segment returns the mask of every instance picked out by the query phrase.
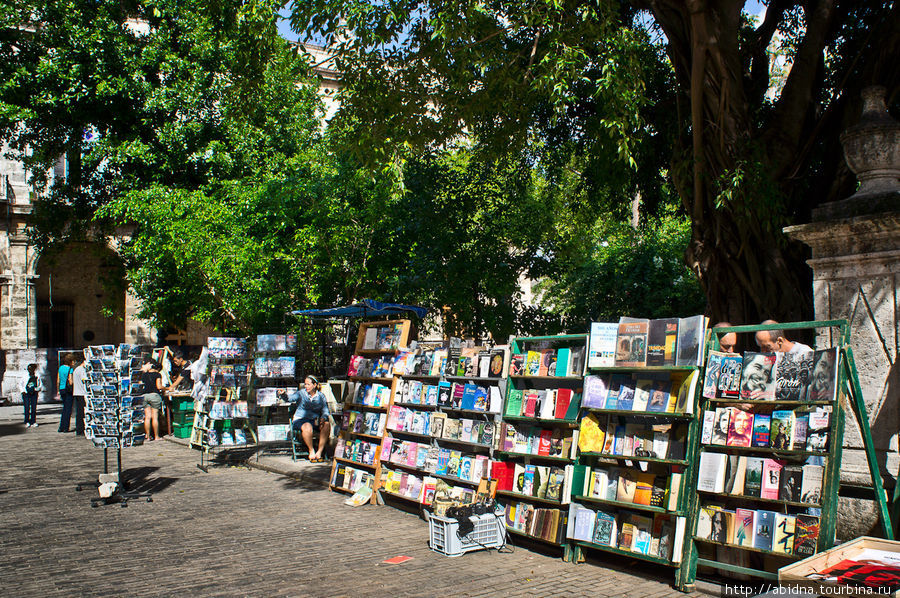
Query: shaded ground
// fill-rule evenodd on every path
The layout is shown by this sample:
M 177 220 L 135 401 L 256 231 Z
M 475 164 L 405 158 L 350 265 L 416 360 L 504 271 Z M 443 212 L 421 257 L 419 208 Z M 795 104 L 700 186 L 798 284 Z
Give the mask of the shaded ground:
M 53 407 L 40 405 L 38 429 L 25 429 L 21 422 L 21 407 L 0 407 L 0 449 L 6 460 L 0 472 L 0 586 L 6 596 L 140 595 L 241 596 L 633 596 L 638 597 L 685 596 L 671 588 L 672 579 L 641 562 L 624 559 L 596 564 L 569 565 L 550 552 L 542 553 L 517 546 L 512 553 L 478 551 L 452 560 L 428 549 L 428 525 L 416 516 L 388 507 L 351 508 L 341 504 L 346 496 L 328 492 L 321 484 L 326 468 L 290 462 L 290 458 L 262 457 L 259 463 L 274 470 L 293 468 L 303 479 L 244 467 L 218 466 L 205 473 L 196 468 L 198 453 L 176 443 L 159 441 L 124 450 L 124 467 L 138 488 L 153 491 L 153 502 L 132 501 L 126 509 L 116 505 L 89 507 L 96 490 L 75 491 L 76 483 L 92 481 L 102 469 L 103 452 L 85 439 L 56 433 L 57 422 Z M 414 558 L 400 565 L 382 564 L 385 559 L 402 554 Z

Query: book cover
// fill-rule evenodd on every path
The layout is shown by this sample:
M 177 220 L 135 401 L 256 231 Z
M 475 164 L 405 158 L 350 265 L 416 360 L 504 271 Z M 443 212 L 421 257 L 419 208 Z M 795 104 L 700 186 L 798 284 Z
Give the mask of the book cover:
M 652 412 L 666 412 L 670 404 L 671 388 L 671 383 L 666 380 L 654 380 L 650 389 L 650 398 L 646 410 Z
M 675 347 L 677 340 L 678 318 L 673 318 L 651 319 L 648 326 L 647 343 L 647 351 L 646 366 L 668 366 L 675 365 Z
M 669 453 L 669 446 L 670 430 L 660 429 L 654 429 L 652 432 L 652 449 L 651 456 L 655 458 L 666 459 Z
M 438 406 L 447 407 L 452 407 L 452 391 L 451 382 L 443 381 L 438 384 L 438 400 L 437 402 Z
M 632 503 L 643 505 L 650 505 L 655 475 L 651 473 L 644 473 L 642 472 L 635 475 L 635 490 Z
M 680 472 L 673 472 L 670 477 L 666 500 L 666 507 L 668 511 L 678 511 L 678 502 L 680 497 L 680 493 L 683 474 Z
M 829 427 L 830 423 L 831 407 L 817 408 L 808 414 L 806 448 L 806 450 L 823 452 L 828 450 Z
M 722 359 L 719 376 L 717 383 L 719 396 L 726 398 L 737 398 L 740 394 L 740 386 L 743 363 L 741 355 L 726 354 Z
M 775 520 L 776 512 L 765 510 L 757 510 L 756 515 L 754 543 L 754 547 L 761 550 L 772 551 L 774 546 L 775 530 Z
M 554 419 L 555 405 L 557 390 L 555 389 L 542 390 L 537 392 L 543 393 L 540 402 L 540 409 L 537 414 L 540 419 Z
M 646 364 L 647 346 L 647 337 L 649 325 L 649 320 L 622 317 L 619 323 L 616 343 L 615 366 L 620 367 L 641 367 Z
M 541 362 L 541 353 L 538 351 L 528 351 L 526 355 L 525 370 L 525 375 L 530 376 L 538 376 L 539 374 Z
M 647 411 L 650 397 L 650 392 L 652 387 L 653 381 L 648 379 L 638 379 L 635 384 L 634 397 L 631 409 L 635 411 Z
M 725 446 L 727 441 L 732 412 L 736 408 L 726 407 L 717 407 L 715 410 L 715 421 L 710 444 L 715 445 Z
M 808 432 L 809 414 L 806 413 L 800 414 L 799 413 L 795 415 L 793 431 L 793 450 L 805 450 L 807 442 Z
M 666 494 L 669 481 L 668 477 L 664 475 L 654 475 L 652 480 L 650 492 L 649 505 L 655 507 L 666 509 Z
M 739 546 L 754 547 L 755 521 L 756 512 L 750 509 L 738 508 L 735 511 L 735 520 L 736 518 L 734 544 Z
M 475 386 L 474 405 L 473 409 L 476 411 L 480 411 L 484 412 L 488 411 L 488 391 L 486 387 L 480 386 Z
M 775 381 L 776 373 L 775 369 L 776 355 L 772 353 L 745 352 L 743 356 L 740 393 L 740 398 L 750 400 L 775 400 Z
M 679 384 L 676 391 L 674 382 L 670 397 L 670 403 L 667 408 L 667 412 L 693 414 L 695 409 L 696 392 L 700 378 L 700 370 L 695 370 L 690 372 L 686 378 Z
M 605 500 L 615 501 L 618 493 L 619 479 L 621 471 L 618 467 L 611 467 L 607 473 L 607 487 Z
M 619 475 L 617 481 L 618 486 L 617 487 L 616 500 L 622 502 L 633 503 L 635 496 L 637 479 L 635 475 L 632 471 L 625 469 L 619 471 Z
M 724 492 L 725 477 L 727 466 L 727 455 L 723 453 L 705 452 L 701 452 L 700 459 L 697 486 L 698 491 L 702 491 L 714 493 L 720 493 Z
M 606 409 L 618 409 L 618 397 L 620 389 L 627 379 L 627 377 L 623 374 L 613 374 L 610 378 L 605 406 L 603 407 Z
M 609 378 L 608 376 L 588 375 L 584 380 L 584 387 L 582 399 L 582 407 L 587 408 L 594 408 L 601 409 L 605 407 L 607 398 Z
M 754 414 L 737 408 L 733 408 L 730 419 L 726 444 L 727 446 L 750 447 L 753 430 L 753 424 Z
M 572 532 L 567 534 L 568 538 L 578 541 L 591 542 L 593 539 L 593 533 L 596 521 L 596 513 L 592 510 L 576 504 L 571 504 L 570 509 L 569 518 L 573 521 Z
M 776 449 L 789 450 L 793 450 L 793 431 L 795 416 L 794 412 L 789 410 L 776 410 L 772 412 L 772 420 L 770 430 L 770 447 Z
M 815 351 L 813 355 L 812 375 L 812 379 L 809 386 L 808 400 L 813 401 L 834 401 L 837 384 L 838 364 L 836 347 L 824 350 Z
M 691 316 L 693 317 L 679 319 L 677 348 L 675 365 L 682 366 L 702 365 L 703 361 L 704 338 L 706 327 L 706 319 L 703 315 Z
M 631 551 L 634 540 L 634 526 L 623 514 L 623 520 L 620 527 L 617 542 L 617 548 L 624 550 Z
M 764 459 L 763 464 L 762 476 L 760 494 L 760 498 L 777 500 L 779 497 L 780 483 L 782 464 L 772 459 Z
M 662 559 L 667 560 L 671 560 L 674 530 L 671 519 L 668 516 L 657 514 L 654 518 L 652 534 L 651 549 L 650 554 L 657 556 Z
M 510 388 L 507 393 L 506 402 L 506 406 L 504 414 L 508 416 L 517 417 L 522 414 L 523 390 L 514 388 Z
M 546 490 L 545 497 L 549 500 L 561 500 L 562 496 L 562 491 L 565 480 L 565 469 L 558 467 L 550 467 L 547 479 Z
M 819 518 L 815 516 L 803 514 L 797 514 L 795 522 L 795 531 L 793 549 L 793 554 L 805 557 L 810 556 L 816 553 L 818 534 L 819 536 Z
M 776 354 L 776 391 L 776 401 L 807 401 L 812 377 L 814 353 L 810 352 L 800 352 L 796 353 L 780 352 Z
M 625 378 L 619 390 L 617 401 L 617 410 L 633 410 L 635 388 L 634 381 L 630 378 Z
M 538 376 L 545 377 L 550 375 L 555 375 L 555 366 L 552 374 L 549 371 L 551 361 L 555 361 L 555 351 L 551 349 L 544 349 L 540 351 L 540 359 L 538 371 Z
M 618 332 L 618 323 L 602 323 L 592 322 L 590 327 L 588 361 L 588 368 L 611 367 L 615 365 L 616 343 L 616 339 Z
M 510 359 L 509 376 L 525 376 L 525 368 L 526 354 L 522 353 L 512 354 Z
M 764 458 L 758 457 L 747 457 L 744 490 L 743 495 L 750 497 L 760 497 L 763 469 Z
M 652 531 L 653 521 L 651 517 L 634 514 L 629 519 L 634 528 L 631 550 L 641 554 L 649 554 L 652 541 Z
M 821 492 L 824 475 L 824 466 L 813 464 L 807 464 L 802 466 L 800 493 L 800 502 L 817 505 L 821 504 Z
M 788 465 L 783 468 L 780 477 L 779 499 L 790 502 L 799 502 L 801 498 L 801 488 L 803 471 L 801 466 L 797 465 Z
M 729 462 L 730 469 L 726 477 L 725 492 L 732 495 L 743 495 L 746 482 L 747 465 L 748 460 L 746 456 L 730 455 Z
M 770 446 L 770 437 L 771 415 L 769 414 L 758 413 L 754 414 L 753 431 L 751 446 L 764 448 Z
M 467 410 L 474 410 L 475 406 L 477 387 L 475 384 L 468 383 L 463 386 L 463 394 L 461 402 L 460 409 Z
M 696 536 L 703 539 L 710 540 L 712 539 L 712 523 L 713 517 L 717 509 L 709 507 L 701 507 L 697 513 L 696 528 Z
M 616 518 L 611 514 L 601 510 L 596 512 L 596 520 L 593 537 L 593 543 L 604 546 L 612 546 L 616 540 L 618 535 Z
M 701 431 L 701 438 L 700 440 L 701 444 L 711 444 L 712 440 L 713 430 L 715 426 L 716 418 L 716 414 L 714 410 L 705 410 L 703 413 L 703 417 Z
M 605 443 L 605 426 L 601 425 L 600 415 L 592 413 L 582 419 L 580 429 L 578 443 L 579 450 L 583 453 L 588 452 L 603 452 L 603 447 Z
M 506 370 L 506 364 L 508 360 L 509 353 L 508 348 L 494 347 L 490 352 L 490 364 L 488 372 L 488 377 L 493 378 L 501 378 Z
M 775 513 L 775 532 L 772 551 L 782 553 L 791 554 L 793 550 L 796 520 L 795 516 L 779 513 Z

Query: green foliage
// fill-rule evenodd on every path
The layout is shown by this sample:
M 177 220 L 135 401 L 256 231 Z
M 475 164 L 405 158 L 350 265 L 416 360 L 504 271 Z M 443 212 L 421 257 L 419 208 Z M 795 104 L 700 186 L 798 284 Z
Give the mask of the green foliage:
M 695 277 L 684 264 L 683 253 L 690 239 L 690 224 L 685 218 L 669 214 L 653 220 L 637 230 L 625 225 L 598 220 L 591 237 L 591 249 L 561 278 L 542 285 L 545 306 L 560 316 L 563 330 L 585 330 L 591 321 L 617 321 L 621 315 L 652 318 L 680 316 L 705 312 L 705 298 Z

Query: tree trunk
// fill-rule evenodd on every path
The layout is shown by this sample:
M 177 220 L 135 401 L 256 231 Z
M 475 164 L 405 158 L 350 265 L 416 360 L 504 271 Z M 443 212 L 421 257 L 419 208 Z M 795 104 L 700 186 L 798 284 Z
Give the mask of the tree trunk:
M 668 49 L 682 93 L 689 94 L 692 169 L 672 168 L 676 186 L 692 219 L 692 241 L 686 253 L 686 261 L 698 277 L 708 297 L 707 313 L 713 321 L 726 320 L 736 324 L 753 324 L 769 317 L 784 322 L 812 317 L 810 272 L 804 261 L 804 250 L 790 243 L 780 229 L 785 223 L 784 196 L 772 174 L 784 171 L 776 165 L 762 162 L 754 148 L 759 147 L 759 133 L 753 129 L 749 101 L 745 94 L 743 62 L 738 43 L 742 0 L 708 3 L 701 0 L 682 2 L 652 2 L 653 13 L 669 39 Z M 802 121 L 802 113 L 793 116 Z

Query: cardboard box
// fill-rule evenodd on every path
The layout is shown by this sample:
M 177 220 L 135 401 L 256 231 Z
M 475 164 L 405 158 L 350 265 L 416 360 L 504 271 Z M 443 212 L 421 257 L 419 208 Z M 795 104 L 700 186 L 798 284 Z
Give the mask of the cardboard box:
M 865 549 L 873 549 L 898 553 L 900 559 L 900 542 L 871 537 L 860 537 L 809 557 L 803 560 L 780 568 L 778 572 L 778 579 L 780 584 L 791 588 L 795 587 L 806 588 L 824 595 L 859 596 L 870 596 L 874 595 L 900 597 L 900 590 L 889 594 L 885 593 L 879 593 L 871 588 L 842 585 L 827 581 L 807 578 L 807 575 L 825 570 L 846 559 L 852 560 Z

